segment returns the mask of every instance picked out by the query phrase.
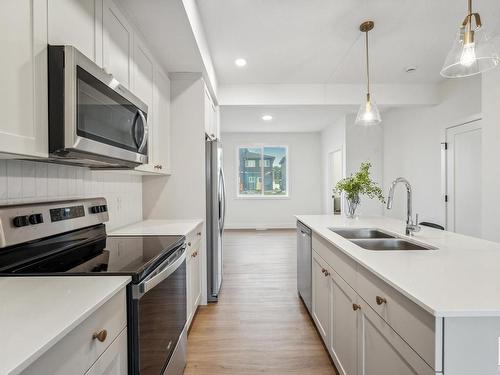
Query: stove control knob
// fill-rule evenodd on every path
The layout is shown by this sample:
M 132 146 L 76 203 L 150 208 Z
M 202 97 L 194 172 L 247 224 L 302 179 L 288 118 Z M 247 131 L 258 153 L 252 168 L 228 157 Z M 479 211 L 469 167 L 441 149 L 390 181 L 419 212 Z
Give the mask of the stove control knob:
M 13 225 L 16 227 L 21 227 L 29 225 L 29 220 L 28 216 L 18 216 L 13 218 Z
M 34 225 L 37 224 L 43 223 L 43 218 L 42 214 L 31 214 L 28 219 L 30 224 Z

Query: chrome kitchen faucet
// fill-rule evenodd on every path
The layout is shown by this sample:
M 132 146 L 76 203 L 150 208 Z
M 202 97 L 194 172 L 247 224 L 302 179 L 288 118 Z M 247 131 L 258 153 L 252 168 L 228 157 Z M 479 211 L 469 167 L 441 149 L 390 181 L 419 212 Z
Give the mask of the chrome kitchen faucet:
M 395 188 L 398 183 L 404 183 L 406 187 L 407 193 L 407 211 L 406 228 L 406 232 L 405 230 L 406 235 L 413 235 L 413 233 L 418 232 L 422 229 L 418 224 L 418 213 L 416 216 L 415 223 L 413 222 L 412 207 L 412 190 L 411 185 L 407 179 L 400 177 L 393 181 L 389 190 L 387 202 L 387 209 L 391 209 L 393 201 Z

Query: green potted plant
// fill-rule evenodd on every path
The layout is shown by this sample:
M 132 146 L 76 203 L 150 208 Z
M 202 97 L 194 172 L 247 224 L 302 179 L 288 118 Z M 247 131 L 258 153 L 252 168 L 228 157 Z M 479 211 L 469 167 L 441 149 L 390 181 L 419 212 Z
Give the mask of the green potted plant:
M 342 179 L 336 184 L 335 191 L 339 194 L 344 192 L 347 202 L 347 209 L 346 216 L 351 218 L 355 217 L 355 213 L 357 208 L 360 203 L 360 195 L 364 195 L 372 199 L 377 198 L 380 202 L 385 203 L 385 199 L 381 189 L 376 182 L 371 179 L 370 174 L 371 163 L 365 162 L 361 164 L 359 171 L 346 178 Z

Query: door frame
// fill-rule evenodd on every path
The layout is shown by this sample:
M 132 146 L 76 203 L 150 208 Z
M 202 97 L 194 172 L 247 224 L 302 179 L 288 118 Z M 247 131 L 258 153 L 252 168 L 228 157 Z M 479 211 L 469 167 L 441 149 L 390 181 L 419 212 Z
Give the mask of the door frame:
M 447 133 L 449 129 L 476 122 L 482 120 L 482 113 L 476 113 L 474 114 L 455 121 L 451 122 L 451 124 L 442 128 L 441 133 L 441 203 L 442 201 L 441 209 L 445 224 L 445 230 L 448 230 L 449 223 L 448 212 L 448 202 L 447 198 L 449 190 L 447 185 L 448 175 L 447 167 L 448 165 L 448 152 L 447 145 L 448 141 L 447 137 Z
M 346 168 L 345 167 L 345 156 L 344 149 L 343 145 L 338 147 L 331 150 L 327 152 L 326 157 L 326 182 L 327 186 L 326 193 L 326 198 L 328 203 L 327 204 L 328 210 L 327 214 L 334 214 L 333 209 L 333 204 L 331 202 L 332 198 L 332 193 L 330 184 L 332 175 L 331 177 L 330 164 L 331 156 L 336 153 L 340 151 L 341 159 L 341 179 L 345 177 L 346 173 L 345 172 Z M 341 215 L 344 211 L 344 199 L 341 199 Z M 330 202 L 332 206 L 332 212 L 329 212 L 330 210 Z

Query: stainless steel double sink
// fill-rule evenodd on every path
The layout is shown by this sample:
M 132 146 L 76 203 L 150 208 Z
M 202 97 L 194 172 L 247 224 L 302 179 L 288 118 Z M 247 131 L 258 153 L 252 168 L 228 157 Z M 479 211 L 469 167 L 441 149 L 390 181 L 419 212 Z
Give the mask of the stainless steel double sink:
M 382 230 L 375 228 L 335 228 L 333 227 L 329 230 L 347 239 L 353 243 L 367 250 L 380 251 L 416 250 L 436 250 L 436 248 L 397 237 Z

